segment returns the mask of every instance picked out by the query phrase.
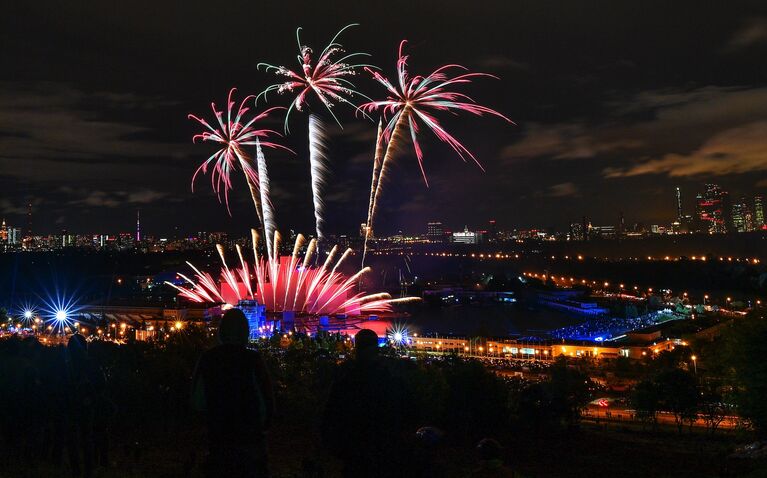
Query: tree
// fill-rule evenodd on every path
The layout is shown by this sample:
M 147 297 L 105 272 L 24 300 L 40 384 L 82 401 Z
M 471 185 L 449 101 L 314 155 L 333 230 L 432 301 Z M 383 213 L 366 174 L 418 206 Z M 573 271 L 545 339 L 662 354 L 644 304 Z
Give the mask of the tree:
M 728 402 L 729 397 L 727 396 L 726 389 L 721 380 L 715 380 L 711 379 L 704 382 L 702 386 L 701 396 L 699 409 L 702 415 L 703 419 L 710 434 L 713 435 L 719 426 L 730 412 L 732 407 Z
M 660 391 L 656 381 L 649 379 L 640 382 L 635 386 L 630 397 L 630 401 L 636 412 L 636 416 L 644 425 L 648 423 L 655 429 L 657 428 L 657 414 L 660 407 Z
M 731 375 L 734 385 L 735 400 L 741 416 L 750 420 L 758 434 L 763 437 L 767 436 L 767 402 L 764 398 L 767 394 L 767 363 L 764 359 L 764 345 L 767 340 L 767 323 L 761 311 L 755 311 L 746 317 L 735 321 L 733 328 L 725 338 L 725 347 L 724 360 L 729 366 Z
M 558 416 L 569 426 L 576 424 L 580 419 L 582 410 L 592 398 L 590 380 L 586 375 L 579 371 L 568 367 L 566 358 L 560 357 L 551 368 L 551 378 L 547 384 L 551 400 L 550 405 Z
M 697 417 L 697 413 L 699 397 L 696 377 L 687 371 L 678 368 L 661 372 L 655 379 L 660 393 L 660 403 L 661 409 L 670 412 L 674 415 L 676 424 L 680 433 L 685 422 L 693 423 Z

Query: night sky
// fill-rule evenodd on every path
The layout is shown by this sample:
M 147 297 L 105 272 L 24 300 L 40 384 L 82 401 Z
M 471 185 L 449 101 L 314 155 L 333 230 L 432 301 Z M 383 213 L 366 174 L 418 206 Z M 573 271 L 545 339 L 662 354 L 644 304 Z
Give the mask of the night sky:
M 260 61 L 296 67 L 295 27 L 304 26 L 303 40 L 318 50 L 346 23 L 361 23 L 340 38 L 347 50 L 371 52 L 371 62 L 393 76 L 398 41 L 409 39 L 410 72 L 426 74 L 442 64 L 455 62 L 502 78 L 480 80 L 464 89 L 479 102 L 501 111 L 518 123 L 513 127 L 493 117 L 450 116 L 443 123 L 478 156 L 487 172 L 464 162 L 427 132 L 423 137 L 430 188 L 424 186 L 410 145 L 399 157 L 382 205 L 376 232 L 425 232 L 426 220 L 440 220 L 453 227 L 480 226 L 493 217 L 501 228 L 538 226 L 561 228 L 587 214 L 597 224 L 614 224 L 622 210 L 627 222 L 666 223 L 675 217 L 673 187 L 681 186 L 689 213 L 696 193 L 707 180 L 719 183 L 735 197 L 767 191 L 767 14 L 764 2 L 602 1 L 462 1 L 317 2 L 89 1 L 64 1 L 8 2 L 0 19 L 0 214 L 15 226 L 24 227 L 27 202 L 33 203 L 34 233 L 130 231 L 140 208 L 144 231 L 160 235 L 207 230 L 226 230 L 244 235 L 256 220 L 245 182 L 237 175 L 229 216 L 203 177 L 192 194 L 189 181 L 196 167 L 212 152 L 210 145 L 190 143 L 198 128 L 185 117 L 189 112 L 210 116 L 209 102 L 223 106 L 229 87 L 238 87 L 241 95 L 259 92 L 275 78 L 255 68 Z M 325 194 L 329 233 L 355 233 L 366 212 L 375 127 L 346 108 L 339 109 L 345 128 L 331 127 L 332 180 Z M 299 154 L 268 154 L 280 230 L 313 231 L 306 143 L 306 116 L 296 114 L 285 143 Z M 383 90 L 365 75 L 356 80 L 358 88 L 373 98 L 382 97 Z M 288 97 L 271 96 L 269 105 L 286 105 Z

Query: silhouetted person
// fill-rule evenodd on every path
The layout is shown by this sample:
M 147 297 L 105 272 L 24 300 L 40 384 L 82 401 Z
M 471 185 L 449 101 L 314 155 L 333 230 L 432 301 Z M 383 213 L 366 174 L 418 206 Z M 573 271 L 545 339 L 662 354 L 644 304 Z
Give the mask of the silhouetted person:
M 472 478 L 517 478 L 520 476 L 504 465 L 502 457 L 502 447 L 499 442 L 491 438 L 485 438 L 480 441 L 477 446 L 477 450 L 480 456 L 480 466 L 471 475 Z
M 0 343 L 0 402 L 9 407 L 0 415 L 0 437 L 5 438 L 4 454 L 17 459 L 21 457 L 26 458 L 35 434 L 35 410 L 30 407 L 38 391 L 38 384 L 35 367 L 27 353 L 27 345 L 16 335 Z
M 109 398 L 105 392 L 97 394 L 94 413 L 94 425 L 93 430 L 95 447 L 94 451 L 96 464 L 105 467 L 109 467 L 110 428 L 112 417 L 116 414 L 117 408 L 114 402 Z M 99 347 L 103 347 L 103 342 L 92 342 L 88 347 L 89 356 L 98 367 L 100 364 L 97 358 L 98 357 Z M 105 389 L 107 388 L 105 383 Z
M 430 426 L 425 426 L 418 429 L 405 452 L 405 457 L 407 461 L 405 476 L 415 478 L 439 477 L 448 475 L 447 471 L 443 465 L 445 459 L 444 440 L 445 432 L 436 427 Z
M 87 478 L 93 475 L 95 444 L 94 428 L 97 407 L 104 392 L 105 384 L 103 373 L 95 362 L 88 354 L 88 345 L 86 340 L 81 334 L 74 334 L 69 340 L 67 344 L 69 408 L 67 412 L 68 424 L 68 432 L 67 445 L 73 476 L 83 476 Z
M 401 415 L 402 408 L 400 387 L 378 355 L 378 337 L 372 330 L 364 329 L 355 335 L 355 358 L 346 363 L 339 379 L 332 385 L 327 403 L 322 430 L 324 445 L 344 463 L 344 477 L 363 477 L 396 476 L 397 465 L 392 461 L 400 458 L 396 451 L 401 445 L 402 432 Z
M 67 437 L 67 418 L 69 411 L 69 388 L 67 356 L 66 348 L 62 345 L 43 347 L 40 366 L 41 388 L 40 398 L 42 402 L 41 414 L 44 421 L 43 446 L 43 457 L 55 466 L 60 466 L 62 459 L 62 454 L 66 447 Z
M 198 363 L 193 380 L 193 405 L 199 410 L 206 412 L 209 444 L 209 461 L 206 467 L 206 475 L 210 477 L 268 477 L 265 433 L 268 428 L 274 412 L 274 400 L 272 383 L 262 358 L 258 352 L 247 348 L 249 333 L 248 321 L 240 309 L 231 309 L 222 316 L 218 332 L 219 345 L 203 353 Z

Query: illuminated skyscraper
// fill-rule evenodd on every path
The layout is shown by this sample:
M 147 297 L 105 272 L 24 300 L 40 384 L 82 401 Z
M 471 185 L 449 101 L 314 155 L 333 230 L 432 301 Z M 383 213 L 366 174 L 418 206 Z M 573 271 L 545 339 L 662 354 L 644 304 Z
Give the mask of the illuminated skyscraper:
M 7 230 L 7 240 L 8 244 L 15 245 L 20 244 L 22 239 L 21 234 L 21 229 L 17 228 L 9 227 Z
M 32 202 L 28 203 L 27 220 L 27 226 L 26 237 L 32 237 Z
M 141 241 L 140 219 L 140 210 L 137 210 L 137 214 L 136 231 L 136 239 L 135 239 L 137 243 Z
M 735 202 L 732 206 L 732 213 L 731 218 L 732 222 L 731 227 L 732 232 L 746 232 L 747 230 L 746 224 L 747 206 L 742 197 L 741 200 Z
M 676 202 L 677 216 L 677 220 L 681 225 L 683 218 L 683 213 L 682 204 L 681 191 L 679 187 L 676 187 Z
M 575 241 L 584 241 L 584 234 L 583 223 L 570 223 L 569 239 Z
M 496 220 L 492 219 L 489 221 L 489 225 L 486 237 L 486 240 L 490 242 L 496 242 L 498 239 L 498 232 Z
M 438 221 L 427 222 L 427 239 L 431 242 L 443 242 L 445 238 L 445 234 L 443 224 Z
M 706 184 L 704 193 L 699 193 L 696 197 L 696 217 L 698 224 L 697 230 L 704 233 L 715 234 L 727 232 L 727 223 L 726 219 L 730 216 L 727 210 L 729 195 L 717 185 L 713 184 Z
M 761 229 L 765 224 L 764 216 L 763 199 L 762 195 L 756 195 L 754 198 L 754 206 L 753 210 L 754 222 L 755 229 Z

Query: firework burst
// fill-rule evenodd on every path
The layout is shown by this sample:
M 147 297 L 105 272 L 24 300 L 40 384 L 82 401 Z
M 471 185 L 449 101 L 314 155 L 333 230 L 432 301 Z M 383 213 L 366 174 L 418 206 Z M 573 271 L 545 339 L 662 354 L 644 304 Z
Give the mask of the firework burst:
M 465 112 L 479 116 L 487 114 L 496 116 L 512 123 L 506 116 L 492 109 L 478 104 L 470 97 L 462 93 L 456 92 L 451 88 L 464 84 L 471 83 L 474 79 L 483 77 L 498 78 L 490 74 L 470 72 L 465 67 L 455 64 L 444 65 L 427 76 L 410 76 L 407 69 L 408 56 L 403 53 L 406 43 L 403 39 L 399 48 L 397 64 L 397 86 L 377 71 L 366 68 L 387 91 L 386 100 L 368 102 L 360 106 L 361 111 L 369 113 L 379 110 L 387 121 L 383 129 L 383 137 L 387 144 L 386 151 L 377 170 L 374 168 L 374 190 L 369 207 L 367 228 L 370 229 L 382 188 L 382 180 L 386 177 L 387 169 L 403 137 L 409 132 L 424 181 L 428 187 L 428 182 L 423 163 L 423 152 L 418 139 L 422 126 L 434 133 L 440 141 L 447 143 L 464 162 L 470 157 L 481 169 L 482 166 L 473 154 L 441 125 L 434 113 L 450 112 L 452 113 Z
M 288 118 L 293 109 L 303 112 L 312 93 L 318 99 L 339 125 L 342 125 L 333 111 L 335 104 L 340 103 L 356 108 L 351 100 L 355 95 L 369 99 L 356 90 L 354 84 L 347 78 L 356 76 L 361 68 L 369 68 L 373 65 L 354 63 L 356 58 L 369 56 L 369 54 L 359 52 L 346 54 L 341 44 L 336 41 L 345 30 L 359 24 L 351 24 L 340 29 L 313 63 L 313 49 L 302 44 L 300 37 L 301 28 L 297 28 L 296 35 L 299 50 L 298 61 L 301 69 L 296 72 L 284 66 L 277 66 L 266 63 L 258 63 L 257 68 L 264 67 L 267 72 L 272 72 L 285 81 L 267 87 L 259 96 L 265 96 L 270 92 L 275 91 L 280 94 L 290 93 L 295 95 L 286 114 L 285 121 L 285 130 L 288 131 Z
M 317 315 L 372 313 L 389 312 L 394 303 L 417 300 L 413 298 L 393 299 L 388 293 L 373 293 L 355 292 L 356 284 L 361 276 L 371 271 L 368 266 L 349 276 L 339 271 L 340 266 L 352 251 L 348 248 L 339 258 L 337 246 L 332 249 L 321 267 L 310 266 L 317 249 L 315 238 L 308 243 L 305 255 L 301 258 L 300 251 L 306 243 L 302 235 L 297 236 L 292 255 L 288 256 L 260 258 L 257 252 L 258 233 L 253 230 L 254 261 L 252 265 L 245 261 L 241 248 L 237 249 L 240 264 L 240 268 L 231 268 L 227 263 L 223 246 L 217 246 L 222 264 L 219 281 L 188 263 L 195 273 L 194 279 L 178 274 L 187 282 L 187 286 L 178 286 L 169 282 L 165 282 L 179 291 L 179 295 L 193 302 L 206 303 L 225 303 L 234 307 L 242 300 L 255 300 L 264 305 L 269 312 L 291 311 L 302 314 Z M 275 231 L 273 251 L 279 251 L 279 233 Z
M 341 29 L 315 59 L 313 49 L 302 44 L 300 36 L 301 28 L 297 28 L 296 35 L 299 50 L 298 61 L 301 69 L 295 71 L 283 66 L 260 63 L 258 67 L 264 67 L 267 72 L 272 72 L 285 81 L 267 87 L 259 96 L 266 96 L 271 92 L 295 95 L 286 112 L 284 128 L 289 131 L 288 121 L 292 110 L 301 112 L 307 109 L 310 97 L 316 97 L 337 123 L 342 124 L 332 109 L 339 103 L 357 108 L 351 101 L 355 95 L 370 100 L 357 91 L 349 78 L 357 75 L 361 68 L 368 68 L 372 66 L 355 62 L 357 58 L 370 55 L 363 53 L 354 53 L 346 54 L 342 46 L 336 41 L 344 31 L 357 24 L 351 24 Z M 318 239 L 323 239 L 324 206 L 322 198 L 322 190 L 327 180 L 328 164 L 325 127 L 318 114 L 310 113 L 308 125 L 309 131 L 309 156 L 316 231 Z
M 216 120 L 213 124 L 193 114 L 187 116 L 202 125 L 206 130 L 193 136 L 193 141 L 212 142 L 221 147 L 199 166 L 192 177 L 192 191 L 197 175 L 201 172 L 205 175 L 211 168 L 211 184 L 219 200 L 223 189 L 223 199 L 229 211 L 228 195 L 232 187 L 232 173 L 239 169 L 244 173 L 259 219 L 263 224 L 263 216 L 258 169 L 252 162 L 244 150 L 245 146 L 258 145 L 269 148 L 278 148 L 291 151 L 287 148 L 267 139 L 281 134 L 273 130 L 256 128 L 256 123 L 263 120 L 275 111 L 285 109 L 277 107 L 268 109 L 247 120 L 249 109 L 245 104 L 256 96 L 250 95 L 244 98 L 235 111 L 235 103 L 233 99 L 236 89 L 232 88 L 229 93 L 225 111 L 219 111 L 214 103 L 210 104 Z

